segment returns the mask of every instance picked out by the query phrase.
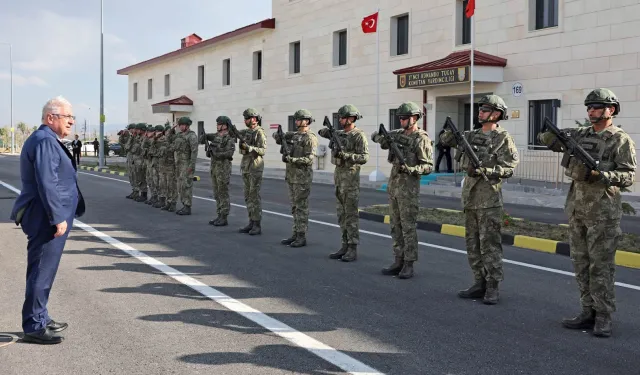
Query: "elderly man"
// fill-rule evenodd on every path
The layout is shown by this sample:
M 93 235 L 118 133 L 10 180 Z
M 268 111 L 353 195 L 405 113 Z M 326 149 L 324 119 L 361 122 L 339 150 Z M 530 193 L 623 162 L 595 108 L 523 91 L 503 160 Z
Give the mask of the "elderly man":
M 22 190 L 13 207 L 11 217 L 28 237 L 27 252 L 27 271 L 25 299 L 22 312 L 23 341 L 41 344 L 56 344 L 62 342 L 63 338 L 59 333 L 67 328 L 67 324 L 54 321 L 48 314 L 47 306 L 48 300 L 68 234 L 73 224 L 74 217 L 78 217 L 84 214 L 85 207 L 82 195 L 77 185 L 77 167 L 71 154 L 60 140 L 69 134 L 74 123 L 75 117 L 70 103 L 62 97 L 56 97 L 45 104 L 42 113 L 42 125 L 26 141 L 21 151 L 20 162 Z

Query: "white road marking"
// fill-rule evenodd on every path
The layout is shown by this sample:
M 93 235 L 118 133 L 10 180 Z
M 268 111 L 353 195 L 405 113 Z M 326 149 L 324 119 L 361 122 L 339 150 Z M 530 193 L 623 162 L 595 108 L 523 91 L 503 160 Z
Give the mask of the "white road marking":
M 503 259 L 503 262 L 519 266 L 572 277 L 575 277 L 574 273 L 556 269 L 536 265 L 507 259 Z M 419 242 L 419 245 L 466 255 L 466 251 L 439 245 L 423 242 Z M 366 234 L 383 238 L 391 239 L 390 235 L 359 229 L 360 233 Z M 112 180 L 124 183 L 130 183 L 127 181 L 123 180 L 99 175 L 90 173 L 78 172 L 90 176 Z M 615 282 L 615 285 L 621 287 L 640 291 L 640 286 L 636 285 L 618 282 Z M 289 218 L 293 218 L 292 215 L 262 209 L 264 210 L 262 212 L 277 216 Z M 309 219 L 310 222 L 326 226 L 339 228 L 339 225 L 317 220 Z M 216 200 L 210 198 L 195 196 L 194 194 L 193 198 L 213 202 Z M 246 206 L 238 204 L 231 203 L 232 206 L 246 208 Z
M 150 266 L 230 310 L 250 320 L 298 346 L 305 349 L 348 373 L 356 375 L 377 375 L 382 373 L 347 355 L 271 317 L 203 283 L 124 243 L 78 220 L 74 220 L 74 226 L 80 228 L 94 236 Z M 20 190 L 0 180 L 0 185 L 20 195 Z M 104 176 L 96 176 L 106 178 Z

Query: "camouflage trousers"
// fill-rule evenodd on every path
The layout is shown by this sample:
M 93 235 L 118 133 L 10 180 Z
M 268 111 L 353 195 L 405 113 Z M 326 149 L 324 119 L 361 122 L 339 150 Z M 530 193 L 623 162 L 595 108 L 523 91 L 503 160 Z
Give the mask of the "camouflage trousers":
M 465 236 L 468 261 L 476 280 L 486 280 L 503 281 L 503 271 L 502 260 L 503 250 L 501 242 L 501 228 L 503 211 L 502 207 L 493 207 L 495 208 L 477 209 L 465 209 Z
M 390 223 L 394 256 L 403 258 L 406 261 L 418 261 L 418 255 L 417 218 L 419 210 L 419 179 L 416 184 L 407 184 L 402 186 L 392 181 L 388 184 Z
M 161 164 L 159 168 L 159 196 L 166 198 L 166 203 L 172 203 L 176 202 L 177 192 L 177 186 L 175 172 L 175 167 L 173 163 L 168 165 Z
M 179 197 L 181 203 L 185 206 L 192 206 L 192 198 L 193 176 L 194 172 L 193 169 L 189 171 L 190 166 L 190 162 L 186 160 L 182 160 L 178 159 L 176 162 L 176 167 L 175 171 L 177 175 L 177 190 Z
M 129 153 L 127 153 L 126 160 L 126 173 L 128 177 L 131 186 L 133 190 L 135 190 L 135 186 L 133 176 L 134 163 L 133 162 L 133 155 Z
M 154 169 L 152 161 L 149 159 L 145 159 L 145 178 L 147 182 L 148 191 L 150 195 L 153 195 L 155 191 L 155 187 L 153 182 L 153 169 Z
M 262 212 L 261 205 L 261 198 L 260 193 L 262 178 L 262 171 L 258 172 L 250 173 L 244 173 L 242 174 L 244 185 L 244 198 L 250 221 L 260 221 Z
M 145 163 L 144 159 L 140 156 L 134 156 L 134 182 L 136 191 L 141 192 L 147 192 L 146 171 Z
M 292 231 L 295 233 L 306 233 L 308 228 L 309 208 L 309 199 L 311 183 L 288 183 L 289 191 L 289 197 L 291 204 L 291 211 L 293 218 L 293 222 Z
M 358 210 L 360 186 L 360 169 L 350 168 L 344 168 L 336 167 L 334 174 L 335 194 L 337 202 L 337 211 L 338 221 L 341 229 L 342 237 L 342 244 L 359 244 L 359 214 Z
M 609 220 L 601 218 L 591 220 L 578 218 L 570 216 L 569 223 L 570 255 L 573 263 L 577 282 L 580 293 L 580 300 L 583 307 L 591 307 L 598 313 L 611 313 L 616 311 L 615 294 L 615 257 L 618 243 L 622 234 L 619 220 Z
M 218 216 L 228 216 L 230 211 L 229 183 L 230 183 L 232 165 L 230 160 L 216 160 L 211 162 L 210 174 L 212 181 L 214 198 L 216 202 L 216 212 Z

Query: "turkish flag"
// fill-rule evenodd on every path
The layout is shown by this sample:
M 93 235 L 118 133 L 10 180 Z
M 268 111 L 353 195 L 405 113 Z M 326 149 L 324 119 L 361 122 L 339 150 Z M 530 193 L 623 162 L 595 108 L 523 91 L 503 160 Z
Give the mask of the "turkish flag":
M 474 14 L 475 8 L 475 0 L 468 0 L 468 3 L 465 10 L 465 14 L 467 18 L 471 18 Z
M 377 31 L 378 17 L 378 12 L 375 13 L 364 18 L 363 19 L 361 24 L 363 32 L 366 33 L 372 33 Z

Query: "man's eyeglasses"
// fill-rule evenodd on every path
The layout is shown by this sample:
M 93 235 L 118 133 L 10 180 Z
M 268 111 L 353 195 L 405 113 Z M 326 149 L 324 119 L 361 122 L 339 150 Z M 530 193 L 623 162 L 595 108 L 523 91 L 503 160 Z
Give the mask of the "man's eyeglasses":
M 51 115 L 57 116 L 62 118 L 66 118 L 75 120 L 76 118 L 76 116 L 72 115 L 65 115 L 57 114 L 53 114 Z
M 408 120 L 410 117 L 411 116 L 398 116 L 399 120 Z
M 587 106 L 587 110 L 597 110 L 605 108 L 607 106 L 604 104 L 591 104 Z
M 480 107 L 479 110 L 481 112 L 492 112 L 493 110 L 493 108 L 489 107 Z

